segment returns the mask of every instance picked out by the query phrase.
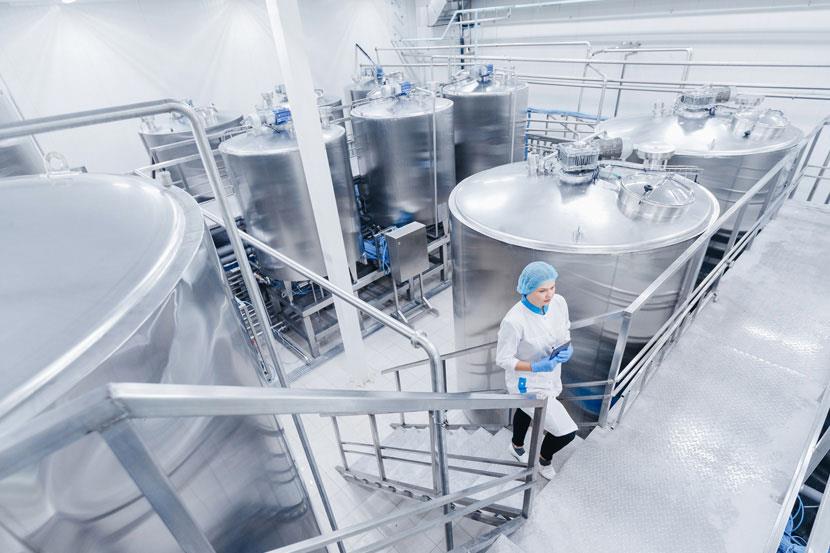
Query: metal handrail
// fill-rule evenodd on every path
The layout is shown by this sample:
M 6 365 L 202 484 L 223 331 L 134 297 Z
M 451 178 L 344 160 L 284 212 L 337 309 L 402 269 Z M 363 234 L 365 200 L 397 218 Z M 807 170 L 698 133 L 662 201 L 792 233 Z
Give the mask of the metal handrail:
M 318 414 L 322 416 L 354 415 L 458 409 L 482 409 L 533 408 L 534 418 L 531 451 L 537 451 L 540 445 L 541 422 L 544 417 L 545 400 L 534 395 L 511 396 L 500 394 L 403 393 L 345 390 L 299 390 L 253 387 L 176 385 L 147 383 L 113 383 L 93 390 L 0 434 L 0 480 L 95 432 L 100 433 L 160 518 L 186 553 L 213 552 L 213 548 L 135 427 L 133 419 L 197 417 Z M 518 478 L 525 480 L 521 485 L 500 492 L 455 511 L 445 510 L 444 516 L 418 526 L 425 528 L 444 524 L 514 493 L 525 492 L 523 517 L 529 516 L 535 477 L 535 455 L 531 455 L 527 467 L 489 482 L 435 499 L 425 506 L 420 506 L 374 521 L 274 550 L 279 553 L 311 551 L 319 547 L 377 527 L 392 521 L 439 507 L 448 507 L 451 503 Z M 368 547 L 366 551 L 378 550 L 409 535 L 408 531 Z
M 445 361 L 451 359 L 467 355 L 483 349 L 490 349 L 498 343 L 495 341 L 483 344 L 462 348 L 440 355 L 441 361 Z M 622 310 L 617 310 L 576 321 L 571 324 L 570 329 L 575 330 L 590 326 L 595 323 L 606 319 L 615 317 L 621 314 Z M 381 370 L 382 375 L 398 372 L 423 365 L 425 363 L 429 362 L 429 359 L 422 359 Z
M 688 248 L 624 310 L 624 321 L 628 322 L 618 336 L 617 347 L 626 342 L 630 320 L 660 287 L 708 244 L 709 240 L 730 218 L 735 217 L 734 224 L 724 256 L 706 278 L 695 288 L 649 341 L 629 362 L 624 369 L 620 370 L 621 358 L 614 358 L 608 379 L 614 381 L 611 398 L 626 389 L 631 390 L 635 382 L 643 378 L 645 367 L 649 366 L 666 345 L 681 331 L 686 317 L 696 306 L 701 304 L 709 292 L 715 292 L 723 274 L 739 254 L 751 244 L 758 232 L 774 215 L 782 201 L 792 196 L 806 170 L 811 155 L 821 133 L 830 122 L 830 115 L 819 123 L 793 150 L 770 169 L 726 211 L 721 216 L 717 221 Z M 737 237 L 743 215 L 751 199 L 758 195 L 767 184 L 771 185 L 764 203 L 764 212 L 741 238 Z M 775 176 L 786 184 L 773 200 L 776 189 L 770 182 Z M 627 408 L 631 394 L 627 392 L 619 409 L 618 422 Z M 604 411 L 605 418 L 600 423 L 606 424 L 610 401 L 610 397 Z

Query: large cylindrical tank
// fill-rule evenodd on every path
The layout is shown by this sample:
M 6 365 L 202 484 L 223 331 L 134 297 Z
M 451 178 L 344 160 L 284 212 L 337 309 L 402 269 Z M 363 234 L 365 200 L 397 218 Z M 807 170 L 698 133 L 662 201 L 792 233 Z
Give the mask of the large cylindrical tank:
M 43 159 L 32 137 L 20 137 L 22 138 L 9 139 L 0 141 L 0 177 L 7 177 L 43 173 L 45 168 Z M 19 121 L 21 117 L 15 105 L 2 86 L 2 80 L 0 80 L 0 125 Z
M 358 106 L 351 110 L 351 119 L 354 131 L 354 141 L 360 169 L 363 177 L 361 193 L 368 214 L 375 224 L 384 227 L 417 221 L 429 225 L 435 221 L 436 210 L 440 221 L 450 192 L 456 182 L 453 134 L 453 103 L 448 99 L 413 93 L 389 98 L 380 98 Z
M 339 98 L 331 95 L 327 95 L 324 90 L 315 88 L 316 102 L 322 116 L 326 112 L 330 115 L 332 120 L 339 121 L 343 119 L 344 115 L 342 100 Z M 283 107 L 290 109 L 290 106 L 284 85 L 277 85 L 274 90 L 275 96 L 270 107 L 276 108 Z
M 375 67 L 363 67 L 359 75 L 353 77 L 353 82 L 345 88 L 345 98 L 352 104 L 364 100 L 371 91 L 383 84 L 384 76 L 384 72 L 382 67 L 379 66 Z
M 0 238 L 0 256 L 9 261 L 0 280 L 0 351 L 0 434 L 47 410 L 110 382 L 259 386 L 260 362 L 241 326 L 239 312 L 225 285 L 215 250 L 197 204 L 180 189 L 162 189 L 153 182 L 130 176 L 74 174 L 58 176 L 19 177 L 0 181 L 0 217 L 5 229 Z M 319 534 L 309 499 L 275 416 L 135 420 L 137 430 L 218 552 L 264 552 Z M 0 548 L 4 553 L 105 551 L 173 553 L 182 551 L 98 433 L 93 433 L 0 482 Z
M 326 274 L 325 266 L 297 141 L 289 123 L 274 129 L 266 127 L 232 138 L 222 143 L 219 148 L 226 165 L 245 219 L 248 232 L 317 273 Z M 362 256 L 362 242 L 345 130 L 340 125 L 329 125 L 322 128 L 347 256 L 353 276 L 357 260 Z M 305 280 L 305 277 L 274 259 L 261 256 L 260 262 L 264 271 L 273 278 L 284 281 Z
M 152 162 L 162 162 L 198 154 L 189 121 L 179 114 L 173 114 L 144 118 L 139 133 Z M 199 201 L 207 200 L 214 196 L 201 160 L 198 159 L 178 164 L 169 168 L 175 184 L 181 187 Z M 213 149 L 217 148 L 226 130 L 241 126 L 243 115 L 222 111 L 217 111 L 212 105 L 205 108 L 196 108 L 197 112 L 202 118 Z M 218 159 L 219 169 L 224 170 Z
M 801 141 L 803 132 L 790 124 L 782 112 L 748 105 L 749 97 L 740 95 L 730 104 L 716 106 L 718 90 L 705 88 L 683 93 L 672 111 L 656 108 L 652 116 L 623 117 L 603 122 L 596 130 L 607 132 L 609 136 L 622 138 L 634 148 L 638 143 L 656 141 L 671 144 L 677 150 L 669 162 L 673 165 L 694 166 L 700 170 L 699 182 L 714 193 L 720 203 L 722 213 L 727 210 L 770 169 Z M 766 196 L 762 193 L 752 199 L 742 219 L 740 230 L 745 231 L 756 221 L 761 212 Z M 723 229 L 730 232 L 735 219 L 731 219 Z M 765 191 L 778 184 L 778 179 L 774 179 Z
M 528 164 L 520 162 L 486 170 L 459 183 L 450 196 L 452 275 L 456 348 L 465 348 L 495 341 L 501 319 L 520 298 L 515 291 L 518 275 L 526 264 L 539 259 L 553 264 L 558 271 L 557 292 L 567 300 L 572 322 L 626 307 L 719 216 L 717 201 L 707 190 L 683 178 L 662 182 L 662 173 L 639 173 L 619 167 L 612 168 L 607 176 L 584 184 L 565 184 L 559 175 L 529 173 Z M 563 382 L 582 382 L 606 380 L 619 327 L 618 319 L 573 332 L 574 357 L 563 368 Z M 672 313 L 685 272 L 680 270 L 633 319 L 627 358 L 643 345 Z M 457 358 L 458 380 L 461 391 L 503 389 L 504 371 L 494 363 L 495 349 Z M 596 420 L 598 401 L 567 405 L 578 422 Z M 501 414 L 470 414 L 481 422 L 503 422 Z M 661 190 L 641 202 L 647 183 Z M 602 388 L 581 389 L 583 395 L 604 393 Z M 662 212 L 670 217 L 655 216 Z
M 460 181 L 471 175 L 496 166 L 523 160 L 524 156 L 524 130 L 526 123 L 528 99 L 528 85 L 505 74 L 493 74 L 491 67 L 470 73 L 462 80 L 449 84 L 443 88 L 443 96 L 453 101 L 456 177 Z

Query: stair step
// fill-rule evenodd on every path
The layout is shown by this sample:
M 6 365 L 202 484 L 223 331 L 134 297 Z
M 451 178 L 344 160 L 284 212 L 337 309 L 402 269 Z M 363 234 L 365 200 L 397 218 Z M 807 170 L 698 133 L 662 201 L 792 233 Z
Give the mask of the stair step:
M 500 535 L 488 550 L 488 553 L 524 553 L 524 550 L 520 548 L 505 535 Z

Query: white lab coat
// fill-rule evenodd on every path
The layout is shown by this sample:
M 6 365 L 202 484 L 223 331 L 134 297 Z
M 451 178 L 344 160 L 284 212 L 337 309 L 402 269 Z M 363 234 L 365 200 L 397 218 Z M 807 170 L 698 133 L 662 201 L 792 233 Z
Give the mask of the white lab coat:
M 550 373 L 536 373 L 514 370 L 519 360 L 531 362 L 548 358 L 553 348 L 570 341 L 570 323 L 567 303 L 561 295 L 555 295 L 544 315 L 533 312 L 520 301 L 509 310 L 503 319 L 499 328 L 496 355 L 496 363 L 505 370 L 505 382 L 508 393 L 536 393 L 547 398 L 546 414 L 544 426 L 545 430 L 556 436 L 561 436 L 577 430 L 577 426 L 557 397 L 562 392 L 561 371 L 561 363 Z M 532 410 L 522 409 L 532 417 Z

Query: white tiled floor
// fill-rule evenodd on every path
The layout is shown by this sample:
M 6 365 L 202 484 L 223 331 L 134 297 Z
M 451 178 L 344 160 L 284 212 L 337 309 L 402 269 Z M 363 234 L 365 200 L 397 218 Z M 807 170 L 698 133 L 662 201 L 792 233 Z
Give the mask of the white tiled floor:
M 324 482 L 340 528 L 386 515 L 398 505 L 415 505 L 413 501 L 382 492 L 373 492 L 347 482 L 336 472 L 335 467 L 342 464 L 332 425 L 329 419 L 316 416 L 302 416 L 315 458 L 323 475 Z M 365 339 L 367 362 L 373 370 L 374 380 L 362 386 L 355 386 L 352 382 L 342 354 L 329 359 L 292 384 L 294 388 L 338 389 L 357 388 L 380 390 L 395 390 L 395 382 L 392 375 L 380 376 L 380 370 L 426 357 L 422 351 L 414 348 L 405 338 L 384 327 Z M 429 300 L 441 315 L 426 314 L 413 321 L 414 327 L 425 332 L 442 353 L 454 350 L 454 339 L 451 289 L 446 289 Z M 283 418 L 288 440 L 324 531 L 326 518 L 294 427 L 289 418 Z M 445 551 L 443 544 L 443 528 L 437 527 L 431 531 L 418 534 L 386 550 L 401 553 L 427 553 Z M 367 416 L 339 418 L 341 435 L 344 441 L 372 442 Z M 428 364 L 402 372 L 402 388 L 406 391 L 432 391 Z M 459 544 L 490 527 L 466 519 L 455 525 L 455 540 Z M 395 529 L 390 526 L 346 541 L 348 546 L 365 545 L 380 539 Z M 392 432 L 389 423 L 399 421 L 398 415 L 385 415 L 377 417 L 381 440 Z M 301 363 L 286 349 L 282 353 L 288 371 Z M 427 413 L 407 414 L 407 422 L 427 422 Z M 397 529 L 413 527 L 423 519 L 398 522 Z M 455 383 L 454 372 L 450 365 L 448 372 L 448 389 L 452 391 Z M 450 413 L 451 422 L 461 422 L 463 415 L 459 413 Z M 348 459 L 354 461 L 359 457 L 351 454 Z

